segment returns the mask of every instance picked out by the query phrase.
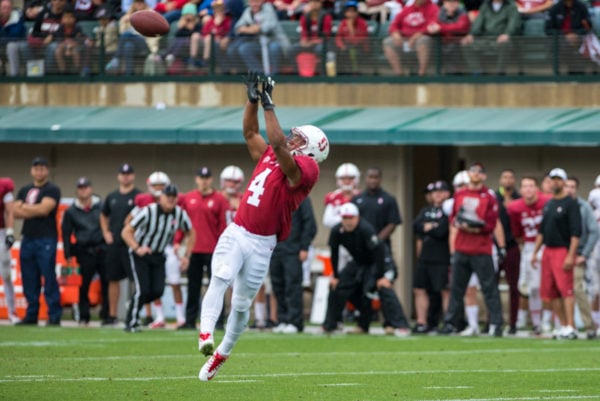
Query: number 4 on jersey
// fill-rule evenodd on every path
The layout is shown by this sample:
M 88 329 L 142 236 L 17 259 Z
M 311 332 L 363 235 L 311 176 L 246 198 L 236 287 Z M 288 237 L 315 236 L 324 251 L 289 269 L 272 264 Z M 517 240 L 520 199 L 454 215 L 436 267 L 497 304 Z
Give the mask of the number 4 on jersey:
M 250 184 L 247 189 L 251 194 L 247 199 L 247 203 L 253 206 L 258 207 L 260 200 L 260 196 L 264 193 L 265 189 L 264 187 L 266 180 L 268 176 L 272 171 L 272 170 L 268 168 L 256 176 Z

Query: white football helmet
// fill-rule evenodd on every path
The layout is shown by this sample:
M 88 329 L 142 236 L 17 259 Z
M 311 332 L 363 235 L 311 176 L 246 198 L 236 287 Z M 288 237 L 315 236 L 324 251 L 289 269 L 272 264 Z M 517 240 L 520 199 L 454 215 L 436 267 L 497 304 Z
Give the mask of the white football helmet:
M 230 194 L 233 194 L 239 191 L 241 184 L 245 179 L 243 171 L 237 166 L 233 165 L 229 165 L 223 169 L 220 175 L 220 187 Z M 233 186 L 225 186 L 225 180 L 237 181 L 240 183 Z
M 160 196 L 162 189 L 157 189 L 153 186 L 161 185 L 166 186 L 171 183 L 170 179 L 167 174 L 161 171 L 156 171 L 149 175 L 146 181 L 148 188 L 149 192 L 156 197 Z
M 287 140 L 290 152 L 294 155 L 305 155 L 311 157 L 318 163 L 322 162 L 327 158 L 329 151 L 329 142 L 323 131 L 317 127 L 312 125 L 305 125 L 292 128 Z
M 453 182 L 453 186 L 456 187 L 463 185 L 467 185 L 470 183 L 470 179 L 467 171 L 466 170 L 462 170 L 457 173 L 454 177 Z
M 355 164 L 351 163 L 342 163 L 337 169 L 335 174 L 337 186 L 344 191 L 349 191 L 353 189 L 358 187 L 360 179 L 360 172 L 358 168 Z M 352 185 L 344 185 L 341 179 L 343 177 L 353 177 Z
M 600 187 L 600 176 L 599 174 L 596 178 L 594 183 L 595 187 Z

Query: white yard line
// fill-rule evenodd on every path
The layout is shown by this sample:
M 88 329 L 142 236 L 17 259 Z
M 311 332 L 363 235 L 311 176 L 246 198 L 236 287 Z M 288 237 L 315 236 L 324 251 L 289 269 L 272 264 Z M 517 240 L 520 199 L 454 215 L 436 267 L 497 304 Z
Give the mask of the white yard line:
M 552 368 L 550 369 L 451 369 L 429 370 L 405 370 L 371 371 L 335 372 L 305 372 L 246 374 L 228 374 L 221 375 L 218 377 L 232 380 L 239 379 L 248 380 L 271 378 L 327 376 L 399 376 L 410 375 L 461 374 L 484 373 L 494 374 L 503 373 L 513 373 L 517 374 L 530 373 L 537 373 L 541 374 L 554 373 L 577 372 L 600 372 L 600 368 Z M 32 377 L 12 376 L 8 376 L 0 377 L 0 383 L 23 382 L 45 382 L 49 381 L 56 382 L 67 381 L 65 382 L 90 381 L 140 381 L 181 380 L 196 379 L 196 376 L 162 376 L 140 377 L 96 377 L 74 378 L 63 378 L 52 375 L 53 376 L 36 376 Z

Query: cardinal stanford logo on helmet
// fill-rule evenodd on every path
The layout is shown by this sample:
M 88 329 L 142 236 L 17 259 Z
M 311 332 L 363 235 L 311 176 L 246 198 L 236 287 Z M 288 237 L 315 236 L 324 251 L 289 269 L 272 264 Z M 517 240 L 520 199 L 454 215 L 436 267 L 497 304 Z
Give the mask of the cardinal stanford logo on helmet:
M 329 143 L 327 138 L 323 131 L 317 127 L 312 125 L 304 125 L 292 128 L 287 141 L 290 152 L 294 155 L 304 155 L 312 158 L 319 163 L 323 161 L 327 158 L 329 151 Z

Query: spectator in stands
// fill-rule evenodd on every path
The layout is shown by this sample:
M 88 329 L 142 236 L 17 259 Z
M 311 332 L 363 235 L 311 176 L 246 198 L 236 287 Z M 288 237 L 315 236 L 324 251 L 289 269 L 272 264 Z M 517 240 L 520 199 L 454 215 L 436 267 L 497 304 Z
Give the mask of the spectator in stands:
M 94 20 L 96 10 L 104 4 L 104 0 L 73 0 L 71 4 L 74 10 L 74 14 L 77 21 L 90 20 Z
M 591 305 L 592 309 L 592 319 L 593 319 L 597 329 L 596 333 L 597 337 L 600 337 L 600 239 L 596 244 L 592 259 L 590 262 L 590 273 L 589 277 L 590 281 L 589 290 L 592 301 Z M 595 180 L 595 188 L 591 190 L 588 196 L 588 201 L 592 207 L 596 221 L 600 229 L 600 175 L 598 175 Z
M 546 15 L 546 11 L 550 9 L 553 6 L 554 2 L 553 0 L 516 0 L 517 9 L 521 15 L 523 20 L 532 19 L 544 19 Z
M 310 0 L 299 20 L 300 42 L 294 46 L 294 54 L 305 52 L 311 52 L 319 56 L 323 54 L 323 47 L 332 35 L 333 20 L 332 15 L 324 10 L 322 0 Z
M 367 18 L 374 19 L 378 19 L 380 24 L 383 24 L 387 21 L 391 14 L 393 14 L 392 21 L 394 17 L 400 11 L 403 5 L 403 2 L 394 0 L 366 0 L 358 2 L 357 8 L 359 13 Z
M 193 0 L 188 3 L 189 0 L 168 0 L 164 1 L 159 1 L 153 9 L 158 12 L 164 16 L 166 20 L 170 23 L 177 21 L 181 18 L 184 5 L 188 4 L 192 4 L 197 7 L 196 5 L 199 0 Z
M 559 50 L 559 55 L 560 61 L 567 64 L 567 74 L 579 74 L 583 72 L 585 67 L 585 59 L 580 55 L 579 51 L 584 35 L 593 30 L 587 5 L 579 0 L 561 0 L 550 8 L 548 17 L 546 20 L 546 33 L 552 36 L 557 35 L 560 37 Z
M 344 18 L 339 24 L 335 39 L 338 55 L 337 67 L 340 74 L 349 73 L 354 74 L 358 73 L 358 66 L 363 63 L 370 50 L 369 39 L 368 25 L 365 19 L 358 14 L 358 3 L 353 0 L 345 2 L 344 9 Z
M 180 73 L 183 65 L 187 65 L 190 70 L 202 66 L 201 61 L 197 60 L 198 44 L 196 41 L 195 46 L 191 46 L 192 38 L 193 34 L 200 35 L 201 27 L 198 17 L 196 5 L 190 2 L 184 5 L 181 11 L 181 16 L 178 21 L 175 36 L 165 51 L 165 55 L 169 66 L 168 73 Z
M 389 30 L 390 35 L 383 42 L 384 51 L 386 58 L 390 64 L 395 75 L 403 75 L 403 70 L 401 60 L 401 54 L 415 51 L 417 56 L 418 64 L 418 75 L 422 76 L 426 74 L 429 63 L 431 48 L 431 39 L 427 31 L 427 27 L 432 23 L 437 22 L 439 11 L 439 7 L 429 0 L 416 0 L 410 5 L 405 7 L 395 18 L 390 25 Z
M 192 34 L 192 45 L 191 52 L 194 48 L 198 48 L 201 40 L 203 50 L 202 57 L 202 64 L 207 65 L 210 61 L 212 55 L 213 43 L 215 52 L 214 56 L 216 64 L 221 64 L 227 54 L 227 50 L 230 39 L 229 35 L 232 25 L 232 17 L 226 13 L 224 0 L 213 0 L 212 5 L 213 15 L 206 18 L 205 22 L 203 25 L 201 35 Z M 190 58 L 194 57 L 190 52 Z
M 26 38 L 26 30 L 23 16 L 18 9 L 13 9 L 10 0 L 2 0 L 0 3 L 0 73 L 6 60 L 5 56 L 8 43 L 14 42 L 15 43 L 22 41 Z
M 42 10 L 50 3 L 46 0 L 30 0 L 25 2 L 24 13 L 24 17 L 26 21 L 35 21 Z
M 241 68 L 245 70 L 263 72 L 267 74 L 274 74 L 278 72 L 281 59 L 289 48 L 289 41 L 280 24 L 273 6 L 264 0 L 249 0 L 248 5 L 234 27 L 235 36 L 228 48 L 228 55 L 230 66 L 230 72 L 234 72 Z
M 117 50 L 119 37 L 117 22 L 113 18 L 114 15 L 112 9 L 108 6 L 105 5 L 100 7 L 96 10 L 95 17 L 98 22 L 98 26 L 94 32 L 95 36 L 92 43 L 92 47 L 85 55 L 82 72 L 84 75 L 88 75 L 91 71 L 91 62 L 96 65 L 100 55 L 103 46 L 103 48 L 105 57 L 113 57 Z
M 306 6 L 307 0 L 274 0 L 272 3 L 276 10 L 279 20 L 285 20 L 296 19 L 298 15 L 302 13 L 303 8 Z
M 81 27 L 77 22 L 73 8 L 68 8 L 64 10 L 61 21 L 61 25 L 57 31 L 51 36 L 57 43 L 55 54 L 58 72 L 62 74 L 69 72 L 79 73 L 81 68 L 81 54 L 88 52 L 83 48 L 92 46 L 92 41 L 87 39 Z M 71 62 L 74 70 L 67 70 L 67 62 Z
M 36 19 L 31 32 L 28 36 L 26 41 L 12 42 L 7 45 L 7 55 L 9 63 L 9 67 L 8 76 L 15 76 L 19 74 L 20 64 L 20 60 L 29 60 L 39 58 L 45 58 L 45 71 L 52 71 L 55 58 L 56 42 L 52 42 L 52 36 L 60 27 L 62 20 L 62 15 L 67 3 L 67 0 L 51 0 L 50 6 L 39 13 Z
M 130 20 L 130 16 L 135 12 L 143 10 L 148 10 L 151 8 L 142 0 L 135 0 L 128 11 L 119 19 L 119 31 L 120 35 L 117 50 L 114 57 L 110 61 L 105 68 L 107 72 L 116 73 L 123 72 L 127 75 L 133 75 L 135 64 L 135 58 L 144 57 L 150 53 L 155 55 L 158 51 L 159 45 L 159 37 L 144 37 L 137 32 L 131 25 Z
M 471 26 L 470 33 L 461 40 L 463 47 L 463 54 L 471 72 L 475 74 L 480 74 L 484 72 L 482 68 L 481 56 L 492 51 L 496 56 L 496 61 L 495 72 L 499 74 L 504 74 L 509 55 L 512 48 L 511 38 L 520 33 L 521 27 L 521 18 L 516 6 L 511 0 L 485 0 L 479 11 L 479 14 Z
M 462 65 L 463 65 L 460 47 L 460 41 L 469 31 L 471 24 L 467 12 L 458 0 L 444 0 L 440 9 L 437 21 L 432 23 L 427 26 L 427 31 L 429 35 L 439 35 L 441 39 L 442 58 L 446 73 L 458 73 L 463 70 Z

